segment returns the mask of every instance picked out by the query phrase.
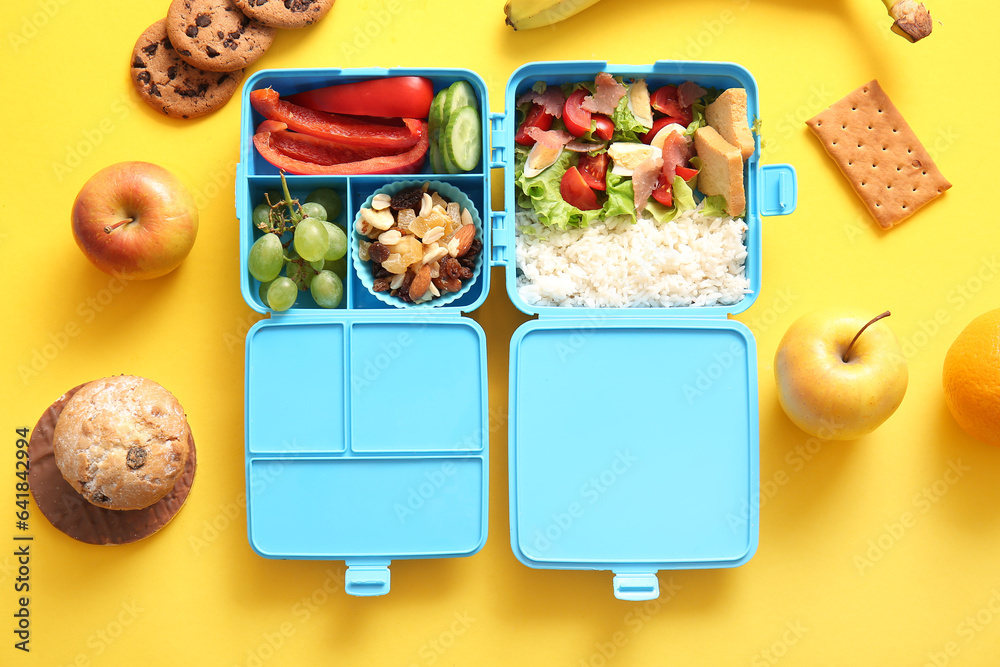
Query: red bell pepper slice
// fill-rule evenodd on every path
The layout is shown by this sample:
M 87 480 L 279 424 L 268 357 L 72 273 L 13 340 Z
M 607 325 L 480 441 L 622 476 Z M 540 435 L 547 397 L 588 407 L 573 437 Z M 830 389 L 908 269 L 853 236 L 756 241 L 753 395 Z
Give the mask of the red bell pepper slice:
M 292 130 L 345 145 L 379 149 L 386 151 L 401 151 L 414 146 L 418 140 L 417 129 L 421 121 L 403 117 L 404 127 L 346 116 L 325 113 L 290 103 L 279 98 L 277 91 L 268 88 L 251 91 L 250 96 L 252 107 L 267 119 L 284 123 Z
M 289 102 L 309 108 L 330 113 L 380 117 L 394 117 L 427 118 L 434 95 L 432 82 L 427 78 L 416 76 L 399 76 L 374 79 L 330 86 L 298 93 L 287 98 Z
M 323 160 L 344 158 L 350 155 L 347 151 L 358 151 L 356 149 L 315 137 L 286 131 L 282 123 L 270 123 L 266 121 L 259 126 L 253 138 L 254 144 L 263 158 L 276 167 L 292 174 L 309 175 L 403 174 L 415 173 L 420 170 L 429 146 L 427 123 L 417 121 L 417 143 L 406 151 L 396 154 L 383 154 L 363 158 L 364 153 L 355 155 L 356 159 L 344 162 L 326 163 L 314 162 L 313 158 Z

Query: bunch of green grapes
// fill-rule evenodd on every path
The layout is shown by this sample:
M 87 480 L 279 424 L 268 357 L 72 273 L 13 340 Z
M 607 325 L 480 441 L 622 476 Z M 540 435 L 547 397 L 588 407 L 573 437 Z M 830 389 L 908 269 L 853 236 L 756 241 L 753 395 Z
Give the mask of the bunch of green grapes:
M 263 232 L 250 249 L 248 263 L 249 273 L 261 283 L 259 294 L 262 301 L 275 311 L 285 311 L 294 304 L 299 291 L 309 290 L 315 303 L 324 308 L 336 308 L 342 301 L 346 276 L 347 235 L 343 228 L 328 221 L 340 214 L 341 202 L 336 192 L 328 188 L 313 190 L 302 204 L 292 199 L 282 175 L 283 192 L 273 191 L 265 194 L 265 200 L 256 206 L 253 212 L 253 224 Z M 292 238 L 282 242 L 289 232 Z

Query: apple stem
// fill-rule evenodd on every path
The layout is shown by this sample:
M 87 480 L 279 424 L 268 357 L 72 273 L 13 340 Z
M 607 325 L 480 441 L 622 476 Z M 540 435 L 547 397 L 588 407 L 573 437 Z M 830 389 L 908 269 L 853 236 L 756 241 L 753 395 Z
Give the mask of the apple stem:
M 842 356 L 843 361 L 847 363 L 849 354 L 857 340 L 866 329 L 875 322 L 891 315 L 890 311 L 888 310 L 878 315 L 865 324 L 856 334 Z
M 104 233 L 109 234 L 116 229 L 121 226 L 128 223 L 133 222 L 133 218 L 129 217 L 114 224 L 115 225 L 104 226 Z

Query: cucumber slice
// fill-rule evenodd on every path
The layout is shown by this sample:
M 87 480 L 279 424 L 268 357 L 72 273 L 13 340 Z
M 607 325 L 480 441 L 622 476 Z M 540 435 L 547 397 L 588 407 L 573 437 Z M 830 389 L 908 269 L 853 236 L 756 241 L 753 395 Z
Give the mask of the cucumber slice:
M 436 131 L 431 134 L 430 140 L 429 151 L 431 165 L 433 172 L 441 174 L 446 173 L 446 168 L 440 147 L 439 138 L 440 132 Z
M 450 121 L 452 114 L 460 108 L 467 106 L 478 108 L 478 100 L 475 91 L 470 83 L 466 81 L 457 81 L 448 88 L 448 96 L 444 109 L 445 120 Z
M 442 173 L 453 174 L 457 174 L 462 173 L 462 170 L 458 168 L 450 157 L 447 149 L 444 145 L 444 132 L 442 129 L 441 138 L 439 142 L 439 150 L 443 168 Z
M 448 93 L 447 88 L 434 96 L 429 112 L 429 128 L 433 131 L 443 127 L 445 123 L 444 107 L 445 99 Z
M 482 151 L 482 137 L 479 114 L 473 106 L 463 106 L 452 113 L 444 130 L 441 139 L 441 144 L 443 151 L 448 158 L 459 170 L 467 172 L 475 168 L 479 163 Z

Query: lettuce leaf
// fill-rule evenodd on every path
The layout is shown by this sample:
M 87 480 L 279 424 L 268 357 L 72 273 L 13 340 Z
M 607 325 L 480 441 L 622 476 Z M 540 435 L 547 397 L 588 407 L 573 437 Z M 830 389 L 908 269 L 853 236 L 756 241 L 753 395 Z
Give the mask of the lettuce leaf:
M 606 176 L 606 191 L 608 198 L 601 212 L 601 217 L 606 219 L 615 216 L 628 215 L 635 221 L 634 189 L 631 178 L 615 175 L 609 167 Z
M 728 215 L 725 209 L 726 205 L 725 198 L 723 195 L 706 196 L 704 200 L 704 205 L 701 213 L 706 216 L 713 217 L 720 217 Z
M 673 180 L 672 188 L 674 207 L 679 213 L 694 209 L 696 205 L 691 187 L 679 176 L 675 176 Z
M 612 139 L 614 141 L 624 141 L 641 142 L 639 136 L 647 133 L 649 129 L 642 125 L 635 117 L 628 107 L 628 96 L 624 95 L 619 101 L 617 106 L 611 118 L 615 126 L 615 130 Z
M 652 199 L 651 198 L 647 204 L 646 211 L 648 211 L 657 222 L 662 223 L 668 222 L 674 219 L 678 212 L 676 206 L 667 207 Z
M 583 211 L 567 203 L 560 194 L 560 182 L 567 169 L 575 163 L 576 157 L 571 151 L 563 151 L 555 163 L 536 176 L 529 178 L 524 177 L 524 165 L 527 159 L 528 149 L 520 146 L 515 149 L 515 191 L 517 205 L 523 209 L 532 210 L 539 222 L 546 226 L 562 229 L 573 227 L 584 227 L 601 216 L 603 210 Z

